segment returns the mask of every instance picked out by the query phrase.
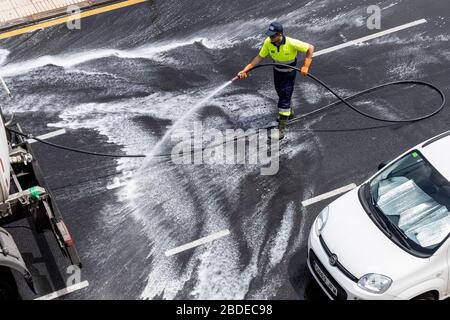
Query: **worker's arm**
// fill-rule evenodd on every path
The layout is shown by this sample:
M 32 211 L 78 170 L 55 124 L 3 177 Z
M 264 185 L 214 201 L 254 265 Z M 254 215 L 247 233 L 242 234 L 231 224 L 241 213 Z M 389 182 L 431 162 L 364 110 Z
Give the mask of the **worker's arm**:
M 249 77 L 248 76 L 248 72 L 262 61 L 264 58 L 262 57 L 258 54 L 244 69 L 239 72 L 237 76 L 241 79 Z
M 265 59 L 258 54 L 251 62 L 250 64 L 254 65 L 253 66 L 253 67 L 257 65 L 263 61 Z
M 314 47 L 313 45 L 309 45 L 308 52 L 307 50 L 305 61 L 303 66 L 301 69 L 301 73 L 304 77 L 305 76 L 308 74 L 309 70 L 309 68 L 312 62 L 312 58 L 314 53 Z

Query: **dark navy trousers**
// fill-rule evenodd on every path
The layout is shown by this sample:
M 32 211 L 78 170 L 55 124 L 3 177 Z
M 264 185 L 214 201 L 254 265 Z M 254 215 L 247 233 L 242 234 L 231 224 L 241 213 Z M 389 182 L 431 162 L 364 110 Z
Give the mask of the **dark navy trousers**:
M 292 94 L 293 94 L 297 71 L 295 70 L 288 72 L 281 72 L 274 69 L 274 80 L 275 88 L 279 98 L 278 105 L 279 111 L 280 113 L 285 112 L 290 112 Z

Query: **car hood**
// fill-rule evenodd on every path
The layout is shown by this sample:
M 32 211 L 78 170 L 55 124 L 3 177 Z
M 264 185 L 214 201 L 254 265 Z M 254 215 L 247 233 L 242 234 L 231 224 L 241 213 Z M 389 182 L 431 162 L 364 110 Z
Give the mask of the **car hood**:
M 388 276 L 394 281 L 412 272 L 416 272 L 428 264 L 429 259 L 416 257 L 403 250 L 382 232 L 369 216 L 362 206 L 358 196 L 358 187 L 330 204 L 328 221 L 321 233 L 323 240 L 332 253 L 336 254 L 340 263 L 351 273 L 358 279 L 364 275 L 370 273 L 376 273 Z

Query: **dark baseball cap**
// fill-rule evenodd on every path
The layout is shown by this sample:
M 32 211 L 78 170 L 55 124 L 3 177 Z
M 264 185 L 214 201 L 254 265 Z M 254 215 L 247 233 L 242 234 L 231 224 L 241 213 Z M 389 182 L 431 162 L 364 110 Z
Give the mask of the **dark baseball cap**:
M 283 26 L 278 22 L 274 22 L 270 24 L 268 31 L 266 31 L 266 33 L 268 36 L 272 36 L 276 34 L 277 33 L 283 33 Z

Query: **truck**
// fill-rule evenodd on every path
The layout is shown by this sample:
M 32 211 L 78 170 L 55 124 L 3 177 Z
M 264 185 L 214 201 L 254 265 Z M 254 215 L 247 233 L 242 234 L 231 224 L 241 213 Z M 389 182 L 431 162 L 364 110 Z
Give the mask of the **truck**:
M 70 264 L 81 268 L 81 262 L 70 233 L 57 206 L 53 195 L 47 186 L 36 156 L 32 149 L 29 137 L 23 132 L 19 123 L 14 120 L 14 116 L 7 122 L 0 107 L 0 300 L 13 300 L 20 299 L 18 287 L 14 273 L 18 274 L 18 278 L 23 277 L 29 288 L 37 295 L 38 291 L 33 282 L 33 278 L 11 233 L 6 230 L 11 223 L 24 219 L 31 221 L 32 226 L 38 233 L 51 232 L 61 252 L 68 260 Z M 1 77 L 0 83 L 10 96 L 10 91 Z

